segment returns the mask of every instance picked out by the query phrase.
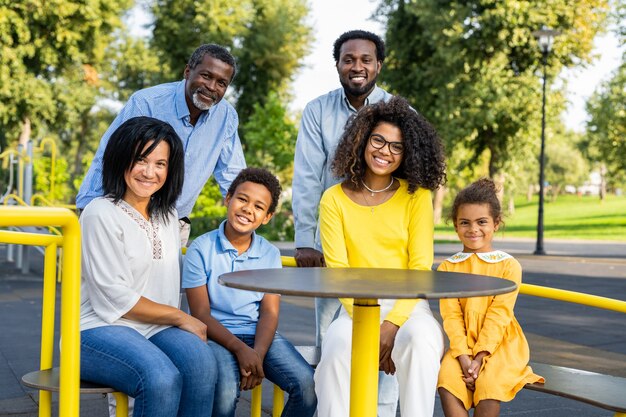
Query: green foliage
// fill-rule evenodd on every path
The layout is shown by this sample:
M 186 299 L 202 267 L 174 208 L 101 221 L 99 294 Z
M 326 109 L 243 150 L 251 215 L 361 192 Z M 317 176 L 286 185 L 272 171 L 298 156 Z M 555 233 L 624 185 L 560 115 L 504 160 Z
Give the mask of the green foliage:
M 44 196 L 48 201 L 53 202 L 59 201 L 65 203 L 65 198 L 69 192 L 68 180 L 69 178 L 68 166 L 66 160 L 61 158 L 56 159 L 54 170 L 54 175 L 52 175 L 51 156 L 36 157 L 33 162 L 34 180 L 34 187 L 33 192 Z M 51 181 L 54 180 L 54 190 L 50 194 Z
M 294 74 L 301 64 L 311 38 L 311 28 L 304 23 L 309 11 L 305 0 L 253 0 L 254 15 L 242 37 L 241 47 L 233 51 L 242 70 L 234 81 L 234 85 L 237 92 L 237 110 L 240 118 L 245 124 L 253 113 L 255 104 L 264 105 L 272 91 L 283 95 Z M 242 137 L 244 143 L 248 140 L 244 129 Z
M 229 48 L 238 61 L 239 72 L 232 83 L 241 127 L 247 123 L 253 112 L 256 104 L 264 106 L 271 92 L 277 92 L 281 98 L 286 98 L 286 90 L 295 72 L 299 68 L 311 37 L 311 28 L 305 24 L 308 8 L 305 0 L 245 0 L 237 2 L 221 0 L 157 0 L 152 10 L 155 18 L 152 46 L 161 61 L 167 63 L 170 70 L 164 73 L 164 80 L 181 79 L 183 69 L 193 50 L 203 43 L 217 43 Z M 240 136 L 243 144 L 247 141 L 246 133 L 243 129 Z
M 554 201 L 566 185 L 581 186 L 589 177 L 589 170 L 585 160 L 578 148 L 577 144 L 580 140 L 576 134 L 571 132 L 558 132 L 559 134 L 547 139 L 549 139 L 546 145 L 545 179 L 550 184 L 549 191 Z
M 387 19 L 386 38 L 389 54 L 382 76 L 393 92 L 406 96 L 436 127 L 446 143 L 448 156 L 461 149 L 468 149 L 470 160 L 464 159 L 459 162 L 476 164 L 487 151 L 489 176 L 508 171 L 511 166 L 525 161 L 515 158 L 539 138 L 534 127 L 540 125 L 541 107 L 540 79 L 537 75 L 541 55 L 531 31 L 544 24 L 560 30 L 564 35 L 556 39 L 547 67 L 550 75 L 558 73 L 562 67 L 589 61 L 593 37 L 603 26 L 608 5 L 606 0 L 578 1 L 575 8 L 566 0 L 549 0 L 540 8 L 534 2 L 514 0 L 499 1 L 487 0 L 460 1 L 424 0 L 413 1 L 385 0 L 378 13 Z M 553 111 L 560 112 L 565 105 L 557 90 L 548 90 L 548 100 Z M 451 165 L 449 171 L 452 176 L 468 165 Z
M 592 116 L 587 125 L 587 134 L 583 146 L 586 157 L 595 165 L 602 163 L 606 165 L 609 177 L 613 183 L 623 181 L 626 174 L 626 61 L 625 59 L 611 79 L 603 84 L 593 95 L 587 103 L 587 111 Z
M 209 43 L 215 43 L 231 48 L 242 42 L 242 37 L 254 14 L 253 4 L 251 0 L 236 1 L 224 0 L 156 0 L 152 8 L 154 19 L 153 37 L 151 46 L 165 66 L 161 81 L 170 81 L 182 78 L 183 69 L 193 51 L 202 44 Z
M 600 201 L 597 197 L 588 196 L 562 195 L 556 202 L 547 201 L 544 208 L 544 237 L 550 239 L 572 239 L 623 240 L 626 235 L 626 196 L 608 195 L 604 201 Z M 528 202 L 520 197 L 516 202 L 516 210 L 514 215 L 505 218 L 506 226 L 497 233 L 497 237 L 523 237 L 532 238 L 536 237 L 537 210 L 538 201 L 537 197 Z M 436 226 L 436 234 L 442 235 L 456 236 L 452 224 Z
M 83 1 L 71 0 L 25 0 L 21 1 L 3 1 L 0 5 L 0 126 L 16 135 L 25 119 L 29 119 L 35 129 L 49 123 L 54 123 L 60 111 L 57 105 L 56 86 L 69 73 L 81 70 L 84 65 L 93 65 L 101 60 L 105 45 L 109 42 L 108 36 L 120 23 L 120 15 L 130 4 L 132 0 L 121 0 L 109 2 L 94 0 Z
M 284 188 L 291 181 L 295 144 L 297 133 L 297 129 L 294 122 L 288 117 L 287 112 L 276 93 L 270 92 L 265 105 L 255 104 L 253 114 L 243 128 L 246 133 L 247 140 L 245 146 L 246 161 L 249 166 L 264 167 L 279 177 Z

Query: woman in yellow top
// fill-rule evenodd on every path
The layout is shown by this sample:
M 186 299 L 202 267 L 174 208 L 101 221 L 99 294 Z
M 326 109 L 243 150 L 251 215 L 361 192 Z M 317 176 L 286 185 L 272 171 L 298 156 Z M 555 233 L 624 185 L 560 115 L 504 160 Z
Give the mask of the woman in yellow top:
M 440 311 L 444 321 L 444 328 L 450 341 L 450 347 L 443 359 L 439 376 L 438 389 L 446 417 L 467 417 L 469 408 L 475 407 L 474 417 L 499 416 L 501 401 L 510 401 L 525 384 L 543 381 L 542 377 L 534 374 L 529 366 L 529 347 L 521 328 L 514 316 L 513 310 L 519 290 L 511 293 L 496 296 L 440 300 Z M 519 262 L 505 252 L 492 250 L 493 233 L 497 231 L 502 221 L 500 204 L 497 198 L 495 185 L 491 180 L 481 179 L 461 191 L 454 200 L 451 215 L 456 231 L 463 245 L 463 252 L 459 252 L 442 263 L 438 270 L 491 276 L 511 280 L 520 286 L 522 272 Z
M 382 102 L 362 108 L 348 124 L 336 151 L 332 167 L 334 174 L 345 181 L 324 192 L 320 205 L 320 229 L 324 255 L 328 267 L 368 267 L 429 270 L 433 261 L 433 211 L 430 192 L 445 181 L 445 166 L 442 145 L 433 127 L 402 98 L 394 97 L 388 103 Z M 381 300 L 380 354 L 379 361 L 380 370 L 398 377 L 401 415 L 405 417 L 432 417 L 440 361 L 443 351 L 443 332 L 425 300 Z M 343 299 L 339 317 L 330 325 L 322 346 L 322 356 L 315 375 L 319 417 L 347 417 L 349 413 L 349 393 L 352 323 L 352 299 Z

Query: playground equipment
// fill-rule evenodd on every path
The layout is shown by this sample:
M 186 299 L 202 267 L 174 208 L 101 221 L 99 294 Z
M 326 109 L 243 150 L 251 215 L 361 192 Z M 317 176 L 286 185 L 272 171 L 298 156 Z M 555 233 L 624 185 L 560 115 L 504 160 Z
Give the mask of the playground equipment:
M 0 165 L 7 174 L 7 182 L 4 190 L 0 191 L 0 203 L 6 206 L 32 206 L 39 205 L 51 207 L 63 207 L 71 209 L 76 209 L 73 205 L 54 203 L 56 174 L 55 174 L 58 149 L 56 144 L 52 138 L 42 138 L 37 146 L 33 147 L 31 140 L 19 144 L 16 149 L 8 149 L 0 154 Z M 33 168 L 34 152 L 43 153 L 48 147 L 50 154 L 50 170 L 47 175 L 49 179 L 49 188 L 45 194 L 33 193 Z M 18 245 L 9 245 L 7 252 L 7 260 L 14 263 L 25 275 L 29 270 L 28 246 Z M 44 229 L 29 226 L 25 228 L 12 227 L 16 231 L 24 231 L 32 233 L 43 233 Z M 59 231 L 51 227 L 49 232 L 60 236 Z M 36 247 L 39 252 L 44 253 L 40 247 Z
M 61 236 L 5 230 L 0 230 L 0 242 L 12 244 L 44 246 L 44 291 L 42 311 L 42 331 L 40 369 L 44 370 L 52 368 L 53 360 L 56 278 L 56 268 L 57 248 L 63 248 L 65 254 L 61 264 L 62 275 L 61 294 L 61 337 L 63 341 L 60 358 L 59 415 L 67 417 L 77 417 L 79 413 L 80 351 L 79 319 L 80 297 L 80 231 L 77 216 L 66 208 L 0 207 L 0 226 L 21 228 L 32 226 L 60 226 L 62 231 Z M 51 416 L 51 392 L 40 390 L 39 417 Z

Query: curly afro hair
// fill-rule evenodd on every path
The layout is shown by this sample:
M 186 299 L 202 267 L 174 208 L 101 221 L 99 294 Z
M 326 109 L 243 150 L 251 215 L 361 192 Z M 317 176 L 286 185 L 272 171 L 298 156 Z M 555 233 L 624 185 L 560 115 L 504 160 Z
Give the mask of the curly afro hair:
M 227 195 L 233 196 L 239 185 L 245 182 L 250 182 L 262 185 L 266 187 L 270 193 L 272 201 L 268 209 L 268 214 L 274 213 L 280 198 L 281 191 L 282 191 L 279 180 L 269 171 L 263 168 L 248 167 L 242 170 L 232 182 L 227 192 Z
M 393 177 L 407 179 L 409 193 L 415 192 L 418 187 L 433 190 L 446 182 L 446 176 L 445 171 L 446 167 L 443 146 L 437 133 L 431 124 L 422 116 L 413 109 L 405 99 L 396 95 L 387 102 L 381 102 L 361 108 L 356 115 L 349 120 L 336 150 L 334 159 L 331 166 L 334 175 L 345 180 L 347 186 L 355 190 L 359 190 L 363 187 L 361 181 L 365 176 L 367 167 L 364 154 L 371 133 L 376 126 L 384 122 L 389 123 L 399 128 L 402 134 L 404 146 L 401 163 L 397 170 L 392 173 Z

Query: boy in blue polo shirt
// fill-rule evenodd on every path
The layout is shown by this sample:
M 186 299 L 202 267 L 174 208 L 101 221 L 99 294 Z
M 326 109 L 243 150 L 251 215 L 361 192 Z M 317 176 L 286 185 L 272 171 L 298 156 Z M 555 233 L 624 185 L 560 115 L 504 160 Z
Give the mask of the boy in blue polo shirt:
M 241 171 L 232 183 L 225 199 L 227 218 L 217 229 L 196 238 L 188 249 L 185 258 L 182 287 L 186 289 L 191 314 L 207 324 L 208 343 L 217 359 L 218 375 L 212 417 L 233 417 L 241 388 L 247 391 L 260 384 L 265 377 L 288 393 L 289 397 L 282 414 L 283 417 L 313 417 L 317 403 L 314 390 L 313 370 L 289 342 L 277 333 L 280 299 L 279 295 L 233 289 L 217 284 L 218 277 L 223 273 L 243 270 L 282 267 L 279 250 L 254 231 L 261 225 L 269 222 L 275 210 L 281 190 L 278 180 L 267 170 L 256 168 L 248 168 Z

